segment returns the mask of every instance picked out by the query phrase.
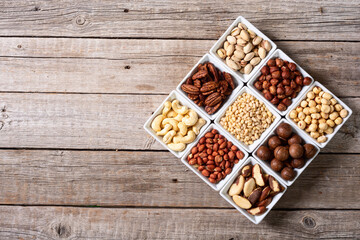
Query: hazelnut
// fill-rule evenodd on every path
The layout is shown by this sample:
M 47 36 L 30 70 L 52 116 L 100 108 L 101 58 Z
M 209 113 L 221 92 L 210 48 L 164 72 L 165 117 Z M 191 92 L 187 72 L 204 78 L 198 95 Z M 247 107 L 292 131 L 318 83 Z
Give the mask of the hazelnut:
M 284 63 L 282 59 L 278 58 L 274 61 L 276 61 L 276 66 L 281 67 L 282 67 Z
M 297 92 L 293 92 L 293 95 L 292 93 L 291 98 L 293 98 L 293 99 L 297 97 L 298 93 Z
M 269 89 L 270 85 L 268 81 L 264 81 L 262 85 L 262 88 L 265 89 Z
M 287 123 L 282 123 L 277 127 L 276 132 L 276 134 L 280 137 L 284 139 L 288 139 L 291 135 L 292 134 L 292 130 L 291 126 Z
M 294 89 L 298 86 L 297 85 L 295 81 L 293 80 L 291 80 L 290 85 L 291 88 Z
M 281 177 L 286 180 L 290 180 L 289 181 L 293 179 L 295 177 L 295 173 L 293 169 L 289 167 L 285 167 L 281 172 Z
M 272 78 L 279 79 L 281 75 L 280 72 L 281 71 L 276 71 L 271 73 Z
M 268 91 L 265 95 L 264 93 L 264 97 L 268 100 L 271 101 L 273 99 L 273 95 L 269 92 Z
M 267 63 L 267 64 L 269 67 L 274 66 L 276 66 L 276 63 L 274 59 L 269 59 Z
M 254 87 L 257 89 L 261 91 L 263 89 L 262 86 L 261 82 L 258 81 L 254 83 Z
M 270 160 L 272 155 L 272 154 L 269 148 L 265 146 L 260 146 L 256 153 L 256 154 L 261 160 L 266 161 Z
M 281 145 L 281 141 L 279 137 L 277 136 L 274 136 L 270 137 L 268 141 L 268 145 L 270 149 L 270 150 L 274 150 L 277 147 Z
M 287 79 L 290 78 L 290 72 L 288 71 L 283 71 L 281 75 L 283 79 Z
M 290 163 L 293 168 L 302 168 L 305 164 L 305 160 L 302 158 L 295 158 L 291 160 L 291 163 Z
M 310 85 L 312 81 L 311 78 L 307 77 L 306 76 L 303 80 L 303 85 L 305 86 Z
M 289 155 L 289 152 L 287 148 L 283 146 L 279 146 L 275 148 L 274 153 L 275 158 L 280 161 L 284 161 L 288 159 Z
M 287 110 L 287 106 L 285 104 L 281 103 L 277 106 L 277 109 L 280 111 L 286 111 Z
M 312 144 L 306 144 L 302 147 L 304 147 L 304 154 L 307 159 L 310 159 L 311 158 L 316 154 L 317 150 Z
M 286 98 L 281 101 L 284 105 L 288 107 L 289 106 L 292 104 L 292 100 L 288 98 Z
M 303 84 L 303 77 L 301 76 L 297 76 L 295 79 L 296 84 L 302 86 Z
M 285 92 L 284 88 L 278 86 L 277 89 L 277 94 L 279 95 L 283 95 Z
M 289 86 L 290 84 L 290 80 L 285 78 L 284 78 L 282 82 L 283 85 L 285 86 Z
M 301 144 L 302 140 L 300 136 L 296 134 L 295 134 L 290 138 L 288 139 L 288 143 L 289 145 L 296 144 Z
M 279 104 L 280 101 L 278 97 L 274 97 L 270 102 L 275 105 Z
M 299 144 L 293 144 L 291 145 L 290 145 L 289 149 L 289 153 L 292 158 L 301 158 L 303 156 L 304 150 L 303 146 L 302 146 Z
M 279 68 L 275 66 L 273 66 L 269 68 L 271 74 L 272 73 L 280 70 L 279 69 Z
M 262 67 L 261 72 L 263 75 L 268 75 L 270 72 L 269 67 L 265 65 L 265 66 Z
M 278 160 L 275 157 L 272 161 L 271 159 L 271 164 L 270 162 L 271 167 L 273 170 L 278 172 L 282 170 L 281 169 L 284 167 L 284 163 L 283 162 Z
M 272 79 L 271 74 L 267 75 L 266 75 L 265 79 L 266 81 L 270 81 Z
M 275 86 L 271 86 L 270 85 L 269 90 L 272 95 L 276 95 L 276 90 L 277 90 Z
M 281 71 L 284 72 L 290 72 L 289 68 L 285 65 L 281 67 Z
M 279 94 L 276 96 L 280 99 L 284 99 L 286 97 L 285 94 Z
M 289 86 L 285 86 L 285 95 L 287 96 L 291 96 L 293 94 L 294 90 Z
M 276 86 L 278 84 L 279 80 L 277 79 L 271 79 L 270 81 L 271 85 Z
M 295 71 L 296 69 L 296 65 L 293 63 L 288 63 L 288 67 L 291 71 Z

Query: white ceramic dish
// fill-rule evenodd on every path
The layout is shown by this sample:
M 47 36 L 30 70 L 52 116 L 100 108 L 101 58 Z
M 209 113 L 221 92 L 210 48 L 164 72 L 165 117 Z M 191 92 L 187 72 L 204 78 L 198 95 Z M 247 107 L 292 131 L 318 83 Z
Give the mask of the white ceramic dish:
M 285 116 L 299 99 L 307 92 L 314 81 L 312 77 L 304 70 L 294 61 L 280 49 L 277 49 L 267 60 L 271 59 L 280 58 L 289 62 L 292 62 L 296 64 L 297 68 L 302 74 L 304 78 L 307 77 L 311 78 L 312 81 L 310 85 L 306 86 L 303 86 L 302 90 L 299 92 L 298 96 L 294 99 L 292 99 L 292 103 L 285 111 L 281 111 L 274 105 L 264 97 L 261 91 L 257 90 L 254 86 L 254 84 L 259 77 L 261 76 L 261 72 L 259 71 L 254 75 L 252 77 L 248 84 L 248 87 L 259 94 L 264 101 L 268 102 L 271 107 L 277 111 L 280 115 Z M 262 67 L 266 65 L 267 61 L 262 63 L 261 62 L 260 71 Z
M 234 174 L 220 191 L 220 195 L 233 206 L 241 213 L 251 221 L 256 224 L 259 224 L 266 216 L 287 190 L 287 187 L 280 180 L 279 182 L 279 178 L 266 168 L 263 164 L 252 157 L 250 157 L 240 166 L 239 171 L 241 170 L 243 166 L 245 166 L 250 163 L 254 165 L 258 163 L 264 172 L 268 174 L 273 176 L 284 188 L 284 191 L 281 192 L 274 196 L 271 202 L 267 207 L 267 210 L 263 214 L 255 216 L 250 214 L 244 209 L 241 208 L 235 204 L 228 192 L 229 189 L 235 180 L 239 175 L 239 173 Z
M 198 115 L 206 121 L 206 124 L 200 129 L 200 133 L 199 134 L 194 141 L 194 142 L 198 142 L 199 137 L 202 133 L 207 127 L 210 123 L 210 121 L 207 116 L 206 116 L 193 107 L 191 103 L 189 102 L 178 93 L 176 91 L 172 91 L 161 104 L 152 115 L 146 122 L 144 125 L 144 129 L 162 145 L 178 158 L 181 158 L 183 155 L 189 148 L 191 144 L 187 144 L 186 149 L 181 152 L 177 152 L 170 149 L 162 140 L 163 136 L 160 136 L 156 135 L 155 131 L 151 128 L 151 124 L 154 118 L 162 113 L 162 109 L 164 108 L 164 103 L 167 101 L 171 101 L 175 99 L 179 100 L 180 104 L 192 109 L 196 111 Z
M 282 182 L 288 186 L 291 186 L 295 181 L 308 166 L 316 157 L 320 151 L 320 148 L 311 141 L 310 136 L 309 136 L 299 129 L 294 127 L 295 126 L 291 125 L 290 122 L 285 119 L 281 119 L 275 127 L 272 132 L 272 133 L 267 136 L 258 147 L 254 150 L 253 157 L 260 162 L 261 162 L 269 168 Z M 317 151 L 315 155 L 310 159 L 304 160 L 306 161 L 304 166 L 300 169 L 295 169 L 293 170 L 297 173 L 294 179 L 290 181 L 286 180 L 282 178 L 280 172 L 277 172 L 271 169 L 270 162 L 262 161 L 264 160 L 259 159 L 256 153 L 259 148 L 259 147 L 264 145 L 267 146 L 267 142 L 270 137 L 276 135 L 275 132 L 276 128 L 282 123 L 285 123 L 283 122 L 290 124 L 291 127 L 292 126 L 293 133 L 297 134 L 302 138 L 303 142 L 311 144 L 315 147 Z
M 243 148 L 250 153 L 259 145 L 262 141 L 272 130 L 278 121 L 280 121 L 281 117 L 274 109 L 270 107 L 268 103 L 262 100 L 257 93 L 246 87 L 244 87 L 231 99 L 226 104 L 219 113 L 215 120 L 215 124 L 216 124 L 226 132 L 227 136 L 234 142 L 238 142 L 242 147 Z M 254 143 L 250 145 L 246 145 L 238 140 L 237 140 L 235 136 L 230 133 L 225 129 L 223 127 L 220 123 L 221 118 L 223 117 L 226 111 L 233 102 L 241 95 L 246 92 L 250 94 L 257 98 L 259 101 L 264 103 L 265 105 L 269 110 L 275 117 L 275 119 L 268 129 L 262 133 L 261 137 L 255 141 L 254 142 Z
M 191 144 L 190 148 L 189 148 L 183 156 L 181 160 L 184 164 L 196 174 L 206 183 L 215 190 L 219 191 L 232 176 L 238 172 L 239 168 L 242 164 L 247 158 L 249 154 L 236 142 L 233 142 L 234 145 L 238 147 L 238 149 L 242 151 L 244 154 L 244 158 L 240 160 L 237 164 L 234 164 L 234 166 L 232 170 L 232 172 L 219 182 L 216 184 L 210 182 L 207 177 L 203 176 L 199 170 L 198 170 L 193 166 L 188 163 L 187 158 L 190 153 L 192 148 L 197 144 L 201 137 L 202 137 L 208 132 L 214 129 L 218 130 L 218 132 L 222 135 L 223 135 L 230 141 L 225 133 L 223 129 L 220 128 L 214 124 L 210 124 L 207 128 L 201 135 L 197 141 Z
M 190 71 L 177 87 L 176 90 L 180 93 L 188 100 L 192 103 L 192 105 L 200 111 L 205 115 L 212 120 L 216 118 L 217 115 L 221 110 L 229 99 L 231 99 L 243 86 L 244 85 L 241 79 L 237 75 L 232 73 L 220 62 L 214 57 L 209 54 L 205 54 L 196 64 Z M 209 114 L 205 111 L 204 107 L 200 107 L 193 102 L 193 101 L 188 98 L 187 93 L 184 92 L 181 88 L 182 84 L 186 82 L 186 80 L 194 74 L 199 64 L 206 63 L 204 62 L 209 62 L 211 63 L 222 72 L 227 72 L 231 74 L 233 78 L 235 86 L 235 88 L 230 96 L 227 97 L 220 108 L 213 114 Z
M 277 47 L 275 43 L 272 41 L 265 35 L 253 25 L 243 17 L 239 16 L 230 26 L 225 32 L 213 46 L 210 50 L 210 53 L 224 64 L 228 70 L 228 72 L 238 76 L 245 82 L 248 82 L 251 78 L 260 68 L 261 63 L 266 62 L 267 62 L 268 57 L 271 56 Z M 272 47 L 272 49 L 268 52 L 266 57 L 256 66 L 253 69 L 250 74 L 243 74 L 238 71 L 235 71 L 226 65 L 225 60 L 221 59 L 217 54 L 216 52 L 218 49 L 223 47 L 223 43 L 226 41 L 226 37 L 230 34 L 231 30 L 237 26 L 240 22 L 245 24 L 248 28 L 249 29 L 253 31 L 259 36 L 263 38 L 264 40 L 268 40 Z
M 338 98 L 331 92 L 321 84 L 317 81 L 315 81 L 313 85 L 311 85 L 308 91 L 295 103 L 293 108 L 287 113 L 286 118 L 290 123 L 291 124 L 309 136 L 309 137 L 315 144 L 321 148 L 324 148 L 336 134 L 339 130 L 345 123 L 350 117 L 352 114 L 352 110 L 343 102 Z M 295 122 L 289 117 L 291 110 L 295 109 L 299 105 L 302 100 L 306 99 L 307 95 L 307 93 L 311 91 L 316 86 L 321 88 L 324 92 L 327 92 L 331 94 L 333 98 L 335 98 L 337 101 L 342 107 L 348 111 L 348 117 L 344 118 L 342 123 L 334 128 L 334 130 L 332 134 L 326 134 L 327 140 L 325 143 L 319 143 L 309 135 L 306 131 L 299 128 Z

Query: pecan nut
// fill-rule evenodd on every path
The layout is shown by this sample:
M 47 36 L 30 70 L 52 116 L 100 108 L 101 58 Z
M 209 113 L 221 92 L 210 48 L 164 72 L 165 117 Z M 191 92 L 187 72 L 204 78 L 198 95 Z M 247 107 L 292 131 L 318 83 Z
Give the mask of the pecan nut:
M 225 81 L 229 84 L 232 89 L 235 89 L 235 85 L 232 77 L 229 73 L 225 72 L 223 72 L 223 74 Z
M 220 93 L 216 92 L 214 93 L 213 93 L 207 97 L 205 101 L 205 105 L 212 107 L 216 105 L 217 104 L 222 101 L 222 97 L 221 97 Z
M 183 84 L 181 87 L 181 89 L 185 92 L 189 94 L 199 94 L 199 88 L 193 85 L 187 84 Z
M 219 108 L 221 104 L 221 102 L 216 105 L 212 107 L 208 106 L 205 107 L 205 111 L 209 114 L 212 114 L 216 112 Z
M 200 79 L 206 77 L 208 74 L 208 72 L 204 70 L 199 70 L 201 71 L 196 72 L 192 77 L 193 80 L 198 79 Z
M 212 81 L 204 83 L 200 89 L 200 92 L 207 92 L 217 89 L 219 85 L 218 83 L 214 81 Z

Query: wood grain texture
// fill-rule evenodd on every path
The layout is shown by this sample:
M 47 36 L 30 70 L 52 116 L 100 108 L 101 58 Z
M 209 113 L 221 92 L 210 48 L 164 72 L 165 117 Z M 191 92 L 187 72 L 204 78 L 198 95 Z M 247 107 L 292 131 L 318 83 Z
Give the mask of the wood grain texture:
M 156 93 L 167 94 L 175 88 L 197 62 L 211 47 L 215 41 L 209 40 L 166 40 L 98 39 L 35 38 L 0 38 L 0 63 L 3 69 L 0 73 L 0 91 L 43 92 L 112 93 Z M 339 97 L 348 96 L 360 97 L 360 85 L 358 80 L 360 59 L 357 54 L 360 50 L 360 43 L 338 42 L 299 42 L 279 41 L 278 46 L 311 75 L 330 89 Z
M 0 93 L 0 147 L 5 148 L 51 148 L 62 149 L 66 148 L 75 149 L 117 149 L 140 150 L 146 149 L 157 150 L 165 150 L 156 140 L 146 133 L 142 126 L 166 96 L 160 95 L 113 95 L 91 94 L 49 94 L 27 93 Z M 360 98 L 343 98 L 344 102 L 354 111 L 353 115 L 322 152 L 334 152 L 359 153 L 360 140 L 359 125 L 358 121 L 359 117 Z
M 360 225 L 358 221 L 360 217 L 360 211 L 319 211 L 315 210 L 301 211 L 271 211 L 261 224 L 255 225 L 249 221 L 236 210 L 200 209 L 134 209 L 130 208 L 120 209 L 77 208 L 55 207 L 15 207 L 1 206 L 0 211 L 0 224 L 1 228 L 0 235 L 1 239 L 37 239 L 41 240 L 56 239 L 122 239 L 126 240 L 133 239 L 271 239 L 346 239 L 358 239 L 360 232 Z
M 210 188 L 196 175 L 169 153 L 159 152 L 131 152 L 123 151 L 119 152 L 101 151 L 43 151 L 15 150 L 1 150 L 0 173 L 0 204 L 49 205 L 64 205 L 83 206 L 94 205 L 98 206 L 167 207 L 183 207 L 232 208 L 218 193 Z M 360 155 L 320 154 L 303 173 L 293 186 L 289 188 L 284 196 L 276 206 L 276 208 L 317 209 L 331 208 L 342 209 L 360 209 L 360 194 L 355 186 L 360 184 Z
M 81 37 L 163 38 L 176 38 L 217 39 L 239 15 L 242 15 L 271 38 L 275 40 L 281 39 L 294 40 L 347 40 L 360 41 L 358 26 L 360 22 L 359 15 L 360 7 L 357 0 L 344 1 L 340 3 L 336 0 L 326 1 L 267 1 L 261 0 L 236 2 L 232 1 L 219 2 L 215 0 L 207 1 L 177 1 L 175 6 L 172 0 L 130 1 L 122 1 L 110 0 L 106 1 L 86 0 L 77 1 L 65 0 L 60 1 L 52 0 L 27 1 L 20 4 L 11 0 L 2 0 L 0 6 L 2 10 L 0 28 L 0 36 L 58 36 Z

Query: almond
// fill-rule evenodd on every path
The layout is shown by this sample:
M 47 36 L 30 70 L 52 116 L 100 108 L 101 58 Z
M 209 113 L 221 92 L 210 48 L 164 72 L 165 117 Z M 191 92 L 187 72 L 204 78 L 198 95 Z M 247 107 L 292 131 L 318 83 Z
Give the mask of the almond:
M 238 195 L 234 195 L 233 197 L 232 195 L 232 198 L 236 205 L 240 207 L 240 208 L 247 209 L 251 208 L 252 206 L 252 205 L 249 200 L 245 198 Z
M 245 197 L 248 197 L 255 188 L 256 186 L 254 178 L 250 178 L 245 182 L 243 190 Z
M 261 206 L 259 207 L 253 208 L 249 210 L 247 210 L 247 212 L 253 215 L 259 215 L 265 212 L 266 211 L 266 207 L 265 206 Z
M 243 189 L 245 181 L 245 178 L 244 177 L 240 175 L 235 182 L 235 183 L 232 184 L 230 188 L 229 193 L 230 196 L 239 195 Z

